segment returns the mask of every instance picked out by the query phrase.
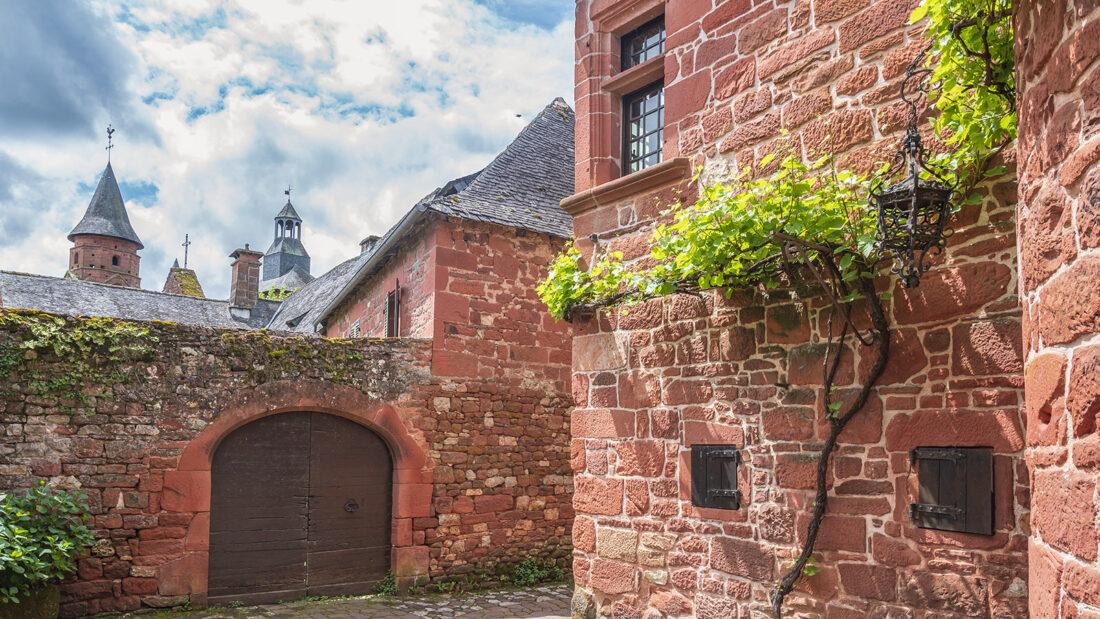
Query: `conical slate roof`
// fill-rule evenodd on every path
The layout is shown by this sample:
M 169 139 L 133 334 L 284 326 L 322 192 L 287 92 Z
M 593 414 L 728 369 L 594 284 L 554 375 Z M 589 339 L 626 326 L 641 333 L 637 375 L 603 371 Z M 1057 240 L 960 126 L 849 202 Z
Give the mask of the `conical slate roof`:
M 102 175 L 84 216 L 68 236 L 69 241 L 78 235 L 89 234 L 106 236 L 123 239 L 138 244 L 138 249 L 142 249 L 143 245 L 130 223 L 126 209 L 111 165 L 109 162 Z
M 276 219 L 292 219 L 298 221 L 302 221 L 300 217 L 299 217 L 290 200 L 288 199 L 281 211 L 276 215 Z

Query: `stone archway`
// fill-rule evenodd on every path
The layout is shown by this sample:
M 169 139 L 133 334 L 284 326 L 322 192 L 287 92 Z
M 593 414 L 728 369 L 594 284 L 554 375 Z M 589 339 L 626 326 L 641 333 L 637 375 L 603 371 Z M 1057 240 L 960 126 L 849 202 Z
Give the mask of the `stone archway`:
M 165 512 L 193 515 L 188 522 L 183 556 L 158 567 L 159 593 L 166 596 L 189 595 L 193 605 L 205 605 L 208 588 L 208 568 L 210 541 L 211 474 L 213 457 L 218 445 L 232 432 L 250 422 L 272 415 L 290 412 L 318 412 L 345 418 L 365 426 L 384 440 L 393 458 L 393 505 L 391 566 L 400 586 L 407 586 L 428 576 L 429 548 L 412 544 L 412 519 L 431 516 L 432 471 L 424 444 L 410 433 L 398 410 L 391 405 L 377 402 L 354 388 L 326 383 L 277 381 L 238 396 L 235 402 L 225 407 L 215 420 L 183 449 L 175 470 L 165 472 L 160 505 Z

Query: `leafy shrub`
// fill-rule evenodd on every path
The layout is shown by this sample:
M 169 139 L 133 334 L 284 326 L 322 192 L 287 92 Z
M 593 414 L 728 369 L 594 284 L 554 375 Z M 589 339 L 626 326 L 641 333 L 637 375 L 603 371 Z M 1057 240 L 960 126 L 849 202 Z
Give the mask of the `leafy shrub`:
M 0 603 L 17 603 L 41 585 L 60 581 L 77 570 L 75 557 L 95 540 L 86 522 L 88 520 L 86 498 L 83 494 L 51 489 L 43 483 L 24 493 L 0 493 Z
M 844 283 L 852 283 L 878 260 L 874 244 L 877 225 L 872 211 L 866 207 L 869 178 L 847 171 L 833 169 L 826 157 L 808 165 L 795 156 L 787 156 L 778 163 L 776 171 L 765 178 L 751 179 L 743 177 L 705 187 L 696 204 L 674 206 L 667 213 L 670 221 L 656 227 L 648 260 L 625 264 L 622 252 L 610 251 L 593 257 L 590 269 L 583 268 L 581 252 L 570 246 L 550 265 L 547 279 L 538 286 L 539 295 L 555 318 L 568 318 L 573 310 L 631 303 L 675 293 L 762 285 L 772 289 L 784 285 L 791 268 L 816 260 L 818 250 L 791 250 L 792 242 L 828 250 Z M 763 167 L 773 162 L 771 154 L 760 161 Z
M 547 561 L 540 561 L 528 558 L 509 567 L 504 577 L 510 584 L 520 587 L 528 587 L 543 583 L 562 580 L 564 575 L 561 569 L 557 564 Z

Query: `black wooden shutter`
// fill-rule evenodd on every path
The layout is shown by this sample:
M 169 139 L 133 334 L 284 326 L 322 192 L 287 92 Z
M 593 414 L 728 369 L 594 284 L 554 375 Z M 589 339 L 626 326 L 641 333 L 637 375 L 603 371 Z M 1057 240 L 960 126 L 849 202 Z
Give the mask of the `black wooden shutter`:
M 726 509 L 740 509 L 740 494 L 738 488 L 737 468 L 740 463 L 740 455 L 737 449 L 730 445 L 693 445 L 691 462 L 692 504 L 699 507 Z
M 918 476 L 919 488 L 918 502 L 910 504 L 910 517 L 918 527 L 931 529 L 993 535 L 993 472 L 991 448 L 956 448 L 922 447 L 911 450 L 910 460 Z

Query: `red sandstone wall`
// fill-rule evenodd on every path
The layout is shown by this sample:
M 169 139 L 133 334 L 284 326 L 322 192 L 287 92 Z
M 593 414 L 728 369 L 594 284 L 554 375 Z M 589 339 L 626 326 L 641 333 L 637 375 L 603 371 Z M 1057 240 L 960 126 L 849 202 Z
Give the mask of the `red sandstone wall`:
M 134 243 L 116 238 L 96 235 L 79 235 L 73 240 L 74 244 L 70 251 L 69 270 L 82 280 L 132 287 L 140 287 L 140 258 L 137 253 L 137 247 Z M 119 266 L 112 265 L 112 259 L 116 255 L 119 259 Z
M 1027 439 L 1033 503 L 1029 557 L 1031 584 L 1030 612 L 1035 618 L 1100 616 L 1100 527 L 1097 520 L 1100 509 L 1100 435 L 1096 432 L 1100 410 L 1100 118 L 1100 8 L 1095 1 L 1025 0 L 1018 2 L 1016 18 L 1018 73 L 1020 80 L 1020 202 L 1018 209 L 1021 290 L 1025 309 Z
M 575 472 L 574 572 L 579 588 L 577 604 L 631 618 L 655 609 L 671 616 L 730 617 L 764 611 L 770 590 L 803 536 L 812 491 L 813 459 L 824 435 L 819 393 L 823 322 L 822 301 L 777 294 L 768 299 L 740 293 L 732 299 L 675 297 L 575 324 L 572 464 Z M 983 203 L 959 212 L 946 259 L 911 293 L 884 279 L 895 295 L 888 308 L 895 327 L 893 358 L 865 413 L 845 432 L 831 470 L 833 496 L 816 553 L 820 573 L 803 581 L 787 608 L 813 616 L 1023 616 L 1026 612 L 1027 477 L 1023 462 L 1021 334 L 1013 224 L 1016 183 L 1006 180 L 994 185 Z M 705 165 L 704 179 L 739 166 L 753 166 L 782 143 L 812 158 L 831 152 L 842 166 L 867 169 L 893 152 L 902 128 L 897 82 L 920 43 L 918 29 L 906 27 L 911 0 L 800 0 L 791 2 L 582 0 L 577 4 L 578 191 L 592 190 L 569 201 L 579 246 L 590 252 L 589 234 L 598 233 L 601 248 L 621 250 L 630 259 L 645 255 L 655 217 L 680 192 L 689 200 L 695 189 L 686 180 L 694 164 Z M 617 71 L 616 35 L 663 9 L 669 34 L 663 69 L 666 88 L 665 165 L 607 184 L 617 176 L 618 97 L 603 89 Z M 995 451 L 995 534 L 991 537 L 916 529 L 905 513 L 916 492 L 907 452 L 914 446 L 990 445 Z M 697 510 L 690 504 L 688 446 L 703 442 L 743 446 L 742 510 Z M 840 384 L 855 386 L 866 362 L 856 357 L 842 373 Z
M 533 386 L 543 385 L 554 394 L 568 398 L 572 331 L 569 325 L 552 319 L 537 294 L 536 287 L 546 276 L 548 264 L 564 245 L 564 241 L 547 235 L 492 224 L 448 219 L 436 229 L 436 277 L 433 373 L 440 376 L 461 376 L 500 380 L 508 384 Z
M 569 398 L 536 385 L 506 385 L 495 379 L 435 379 L 430 374 L 432 343 L 406 339 L 335 341 L 312 338 L 286 338 L 258 332 L 227 332 L 150 322 L 151 338 L 142 342 L 155 348 L 149 359 L 126 364 L 106 383 L 86 385 L 89 402 L 70 401 L 41 386 L 69 376 L 68 360 L 58 360 L 45 350 L 4 376 L 0 404 L 0 489 L 28 487 L 43 478 L 88 494 L 98 543 L 79 563 L 79 576 L 63 586 L 63 616 L 205 603 L 209 519 L 210 457 L 222 436 L 237 425 L 275 411 L 312 410 L 347 416 L 383 434 L 395 458 L 392 568 L 400 582 L 427 575 L 436 580 L 471 574 L 491 580 L 498 565 L 531 557 L 565 562 L 570 552 L 571 481 L 567 459 Z M 0 352 L 22 356 L 17 322 L 0 328 Z

